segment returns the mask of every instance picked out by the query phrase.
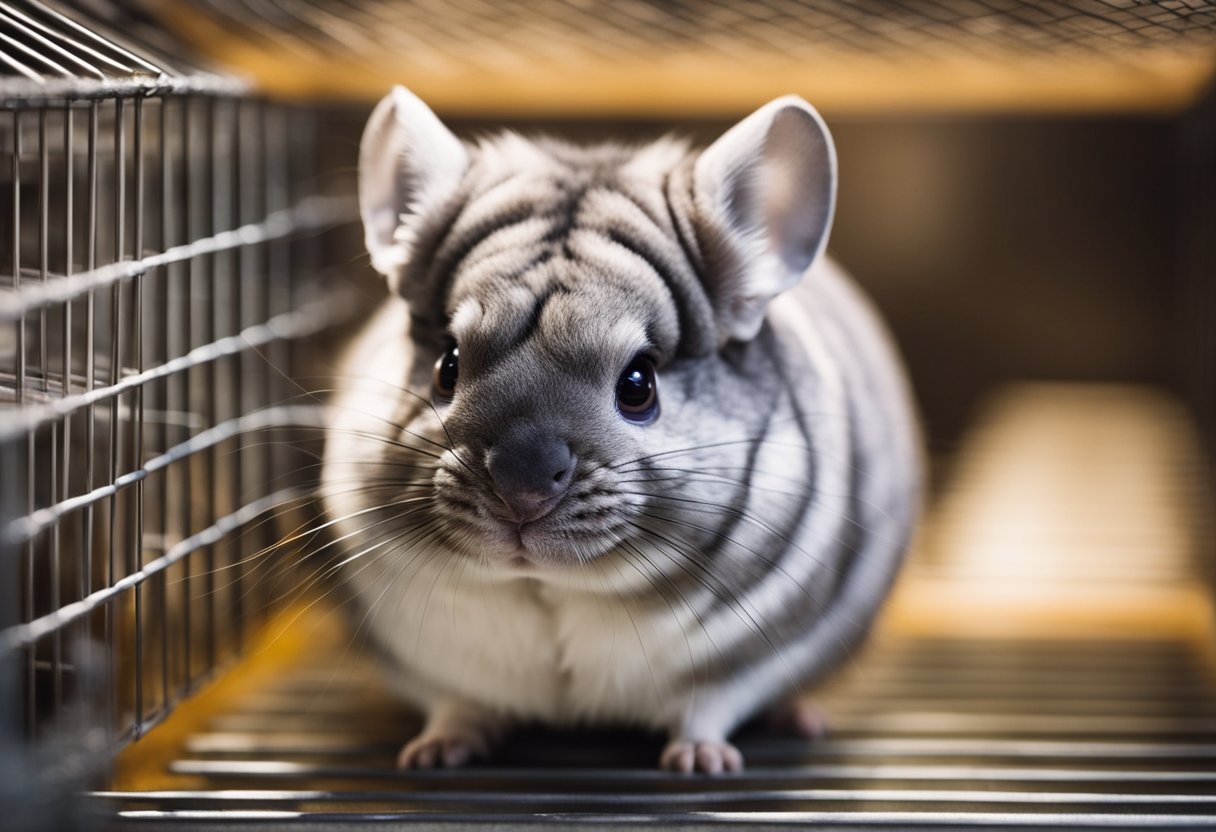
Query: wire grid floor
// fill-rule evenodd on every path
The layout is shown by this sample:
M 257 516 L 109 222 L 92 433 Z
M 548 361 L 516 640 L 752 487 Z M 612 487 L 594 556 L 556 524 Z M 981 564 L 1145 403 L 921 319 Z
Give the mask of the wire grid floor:
M 401 772 L 393 769 L 394 754 L 419 725 L 380 685 L 371 667 L 338 649 L 314 654 L 268 686 L 213 716 L 205 728 L 191 735 L 169 764 L 169 775 L 188 785 L 96 794 L 99 813 L 123 827 L 201 828 L 222 821 L 226 828 L 253 828 L 261 822 L 316 828 L 451 828 L 442 824 L 467 824 L 467 828 L 654 825 L 696 828 L 766 824 L 869 828 L 1211 827 L 1216 821 L 1216 692 L 1210 658 L 1186 642 L 1097 640 L 998 641 L 963 639 L 895 639 L 876 645 L 820 701 L 835 726 L 826 739 L 809 743 L 752 727 L 737 740 L 749 767 L 740 775 L 684 776 L 655 770 L 663 739 L 643 733 L 525 731 L 511 739 L 493 764 L 454 770 Z

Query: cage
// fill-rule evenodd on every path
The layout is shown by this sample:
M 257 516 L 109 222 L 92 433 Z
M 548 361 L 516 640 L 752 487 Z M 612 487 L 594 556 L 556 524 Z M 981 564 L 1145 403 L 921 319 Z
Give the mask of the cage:
M 1216 649 L 1211 476 L 1216 433 L 1216 6 L 1203 0 L 913 3 L 424 2 L 384 0 L 171 3 L 19 0 L 0 4 L 0 655 L 0 800 L 6 828 L 429 827 L 820 824 L 846 828 L 1190 828 L 1216 825 Z M 654 136 L 670 129 L 707 139 L 772 95 L 798 90 L 825 111 L 842 152 L 841 209 L 832 245 L 889 317 L 908 360 L 929 436 L 934 492 L 918 544 L 869 646 L 819 693 L 834 729 L 815 745 L 744 730 L 749 769 L 735 778 L 683 778 L 652 771 L 657 739 L 636 733 L 521 731 L 493 765 L 452 771 L 396 772 L 391 760 L 417 720 L 392 698 L 323 592 L 314 498 L 328 357 L 383 293 L 363 254 L 354 193 L 357 138 L 372 101 L 395 82 L 406 82 L 463 134 L 501 125 L 586 137 Z

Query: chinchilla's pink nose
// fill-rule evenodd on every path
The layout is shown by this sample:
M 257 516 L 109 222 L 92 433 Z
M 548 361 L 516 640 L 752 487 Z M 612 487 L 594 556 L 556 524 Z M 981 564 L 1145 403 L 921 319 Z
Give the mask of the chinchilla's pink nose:
M 488 455 L 487 466 L 495 492 L 511 513 L 513 519 L 520 523 L 538 519 L 551 511 L 570 487 L 577 459 L 566 441 L 555 434 L 528 426 L 507 431 L 495 442 Z

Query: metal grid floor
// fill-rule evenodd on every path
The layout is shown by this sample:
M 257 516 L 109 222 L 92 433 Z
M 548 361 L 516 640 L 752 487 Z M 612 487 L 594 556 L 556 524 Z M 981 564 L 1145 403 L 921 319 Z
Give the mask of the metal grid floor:
M 662 738 L 621 733 L 562 734 L 537 730 L 516 734 L 493 765 L 446 771 L 395 772 L 393 756 L 418 723 L 395 703 L 363 660 L 326 653 L 315 655 L 271 686 L 212 718 L 207 729 L 191 736 L 168 768 L 193 788 L 97 794 L 109 816 L 130 823 L 263 828 L 266 822 L 308 823 L 310 827 L 450 824 L 681 824 L 689 828 L 758 822 L 870 827 L 1209 827 L 1216 826 L 1216 695 L 1211 658 L 1181 642 L 947 640 L 897 639 L 876 643 L 820 700 L 835 725 L 828 739 L 811 743 L 748 729 L 738 741 L 749 765 L 741 775 L 684 776 L 654 769 Z

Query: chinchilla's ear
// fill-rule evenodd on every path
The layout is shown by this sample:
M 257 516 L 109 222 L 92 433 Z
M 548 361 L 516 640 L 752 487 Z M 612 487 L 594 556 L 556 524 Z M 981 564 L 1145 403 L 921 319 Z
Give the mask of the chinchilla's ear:
M 361 140 L 359 162 L 359 200 L 366 242 L 374 268 L 386 277 L 392 290 L 399 293 L 402 268 L 408 260 L 411 234 L 410 221 L 428 206 L 437 204 L 451 195 L 458 185 L 469 164 L 468 154 L 464 146 L 419 98 L 403 87 L 397 85 L 375 108 L 366 126 Z
M 719 284 L 711 287 L 722 339 L 750 340 L 759 331 L 769 300 L 796 283 L 826 245 L 834 212 L 837 177 L 836 152 L 829 131 L 817 111 L 799 96 L 789 95 L 772 101 L 738 123 L 700 154 L 693 170 L 696 210 L 725 237 L 725 242 L 738 266 L 717 277 Z

